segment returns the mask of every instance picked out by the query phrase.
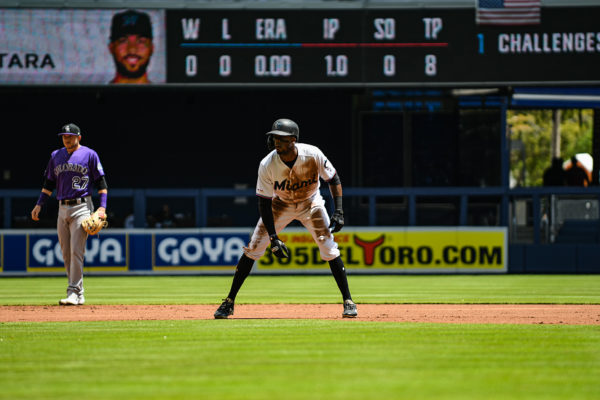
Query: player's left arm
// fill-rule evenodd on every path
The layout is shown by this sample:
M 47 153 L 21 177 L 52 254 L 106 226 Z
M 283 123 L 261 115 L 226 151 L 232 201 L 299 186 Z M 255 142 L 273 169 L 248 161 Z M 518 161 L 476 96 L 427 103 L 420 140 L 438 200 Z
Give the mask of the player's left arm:
M 344 225 L 343 208 L 343 193 L 341 181 L 337 173 L 336 173 L 333 178 L 328 181 L 330 191 L 334 202 L 335 210 L 333 214 L 330 219 L 330 225 L 329 227 L 332 233 L 338 232 L 342 229 Z
M 108 193 L 106 179 L 104 169 L 102 164 L 97 153 L 92 149 L 88 162 L 88 166 L 90 171 L 90 178 L 94 181 L 94 185 L 98 191 L 100 201 L 99 202 L 99 206 L 97 210 L 98 215 L 102 218 L 106 218 L 107 196 Z
M 100 217 L 106 217 L 107 195 L 108 193 L 106 181 L 104 174 L 100 178 L 95 181 L 95 185 L 98 190 L 100 201 L 98 209 L 97 209 Z

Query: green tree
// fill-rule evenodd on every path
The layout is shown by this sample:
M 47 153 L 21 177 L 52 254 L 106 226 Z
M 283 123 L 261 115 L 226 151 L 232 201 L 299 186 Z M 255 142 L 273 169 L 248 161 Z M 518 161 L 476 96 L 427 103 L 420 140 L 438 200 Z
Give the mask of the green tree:
M 516 186 L 541 186 L 544 170 L 551 165 L 551 140 L 553 120 L 552 115 L 552 110 L 509 110 L 507 114 L 507 121 L 509 130 L 508 137 L 511 145 L 510 160 L 510 171 Z M 591 153 L 592 145 L 593 121 L 593 109 L 568 109 L 561 111 L 560 133 L 561 137 L 561 156 L 566 160 L 576 153 Z

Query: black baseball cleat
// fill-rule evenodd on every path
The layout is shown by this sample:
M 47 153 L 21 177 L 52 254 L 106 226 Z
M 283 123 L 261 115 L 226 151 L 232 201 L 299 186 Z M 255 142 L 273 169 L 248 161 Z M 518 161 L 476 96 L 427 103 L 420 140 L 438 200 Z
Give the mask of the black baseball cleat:
M 357 307 L 355 303 L 351 300 L 350 301 L 349 299 L 344 301 L 344 310 L 342 316 L 344 318 L 353 318 L 357 317 Z
M 234 302 L 230 298 L 226 298 L 219 307 L 214 314 L 214 318 L 217 319 L 227 319 L 229 315 L 233 315 L 234 311 Z

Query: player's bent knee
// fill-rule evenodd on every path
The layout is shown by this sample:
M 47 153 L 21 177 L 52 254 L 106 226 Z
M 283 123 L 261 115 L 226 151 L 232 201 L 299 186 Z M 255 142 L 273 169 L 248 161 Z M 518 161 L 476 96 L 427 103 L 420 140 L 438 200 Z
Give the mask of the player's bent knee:
M 340 253 L 339 249 L 335 248 L 337 249 L 332 249 L 325 251 L 320 251 L 320 256 L 323 261 L 330 261 L 340 256 L 341 253 Z
M 245 249 L 244 248 L 244 252 L 243 252 L 245 256 L 255 261 L 258 261 L 263 255 L 265 251 L 264 250 L 261 252 L 252 252 Z

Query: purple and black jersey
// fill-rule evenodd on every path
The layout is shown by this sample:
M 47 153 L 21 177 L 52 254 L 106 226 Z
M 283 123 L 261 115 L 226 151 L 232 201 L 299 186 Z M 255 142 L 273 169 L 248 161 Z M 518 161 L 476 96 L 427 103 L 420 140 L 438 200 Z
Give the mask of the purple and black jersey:
M 53 152 L 45 172 L 45 178 L 56 183 L 56 192 L 57 200 L 70 199 L 83 197 L 91 195 L 91 189 L 92 183 L 104 176 L 104 171 L 97 153 L 93 150 L 85 146 L 81 146 L 70 155 L 65 147 Z

